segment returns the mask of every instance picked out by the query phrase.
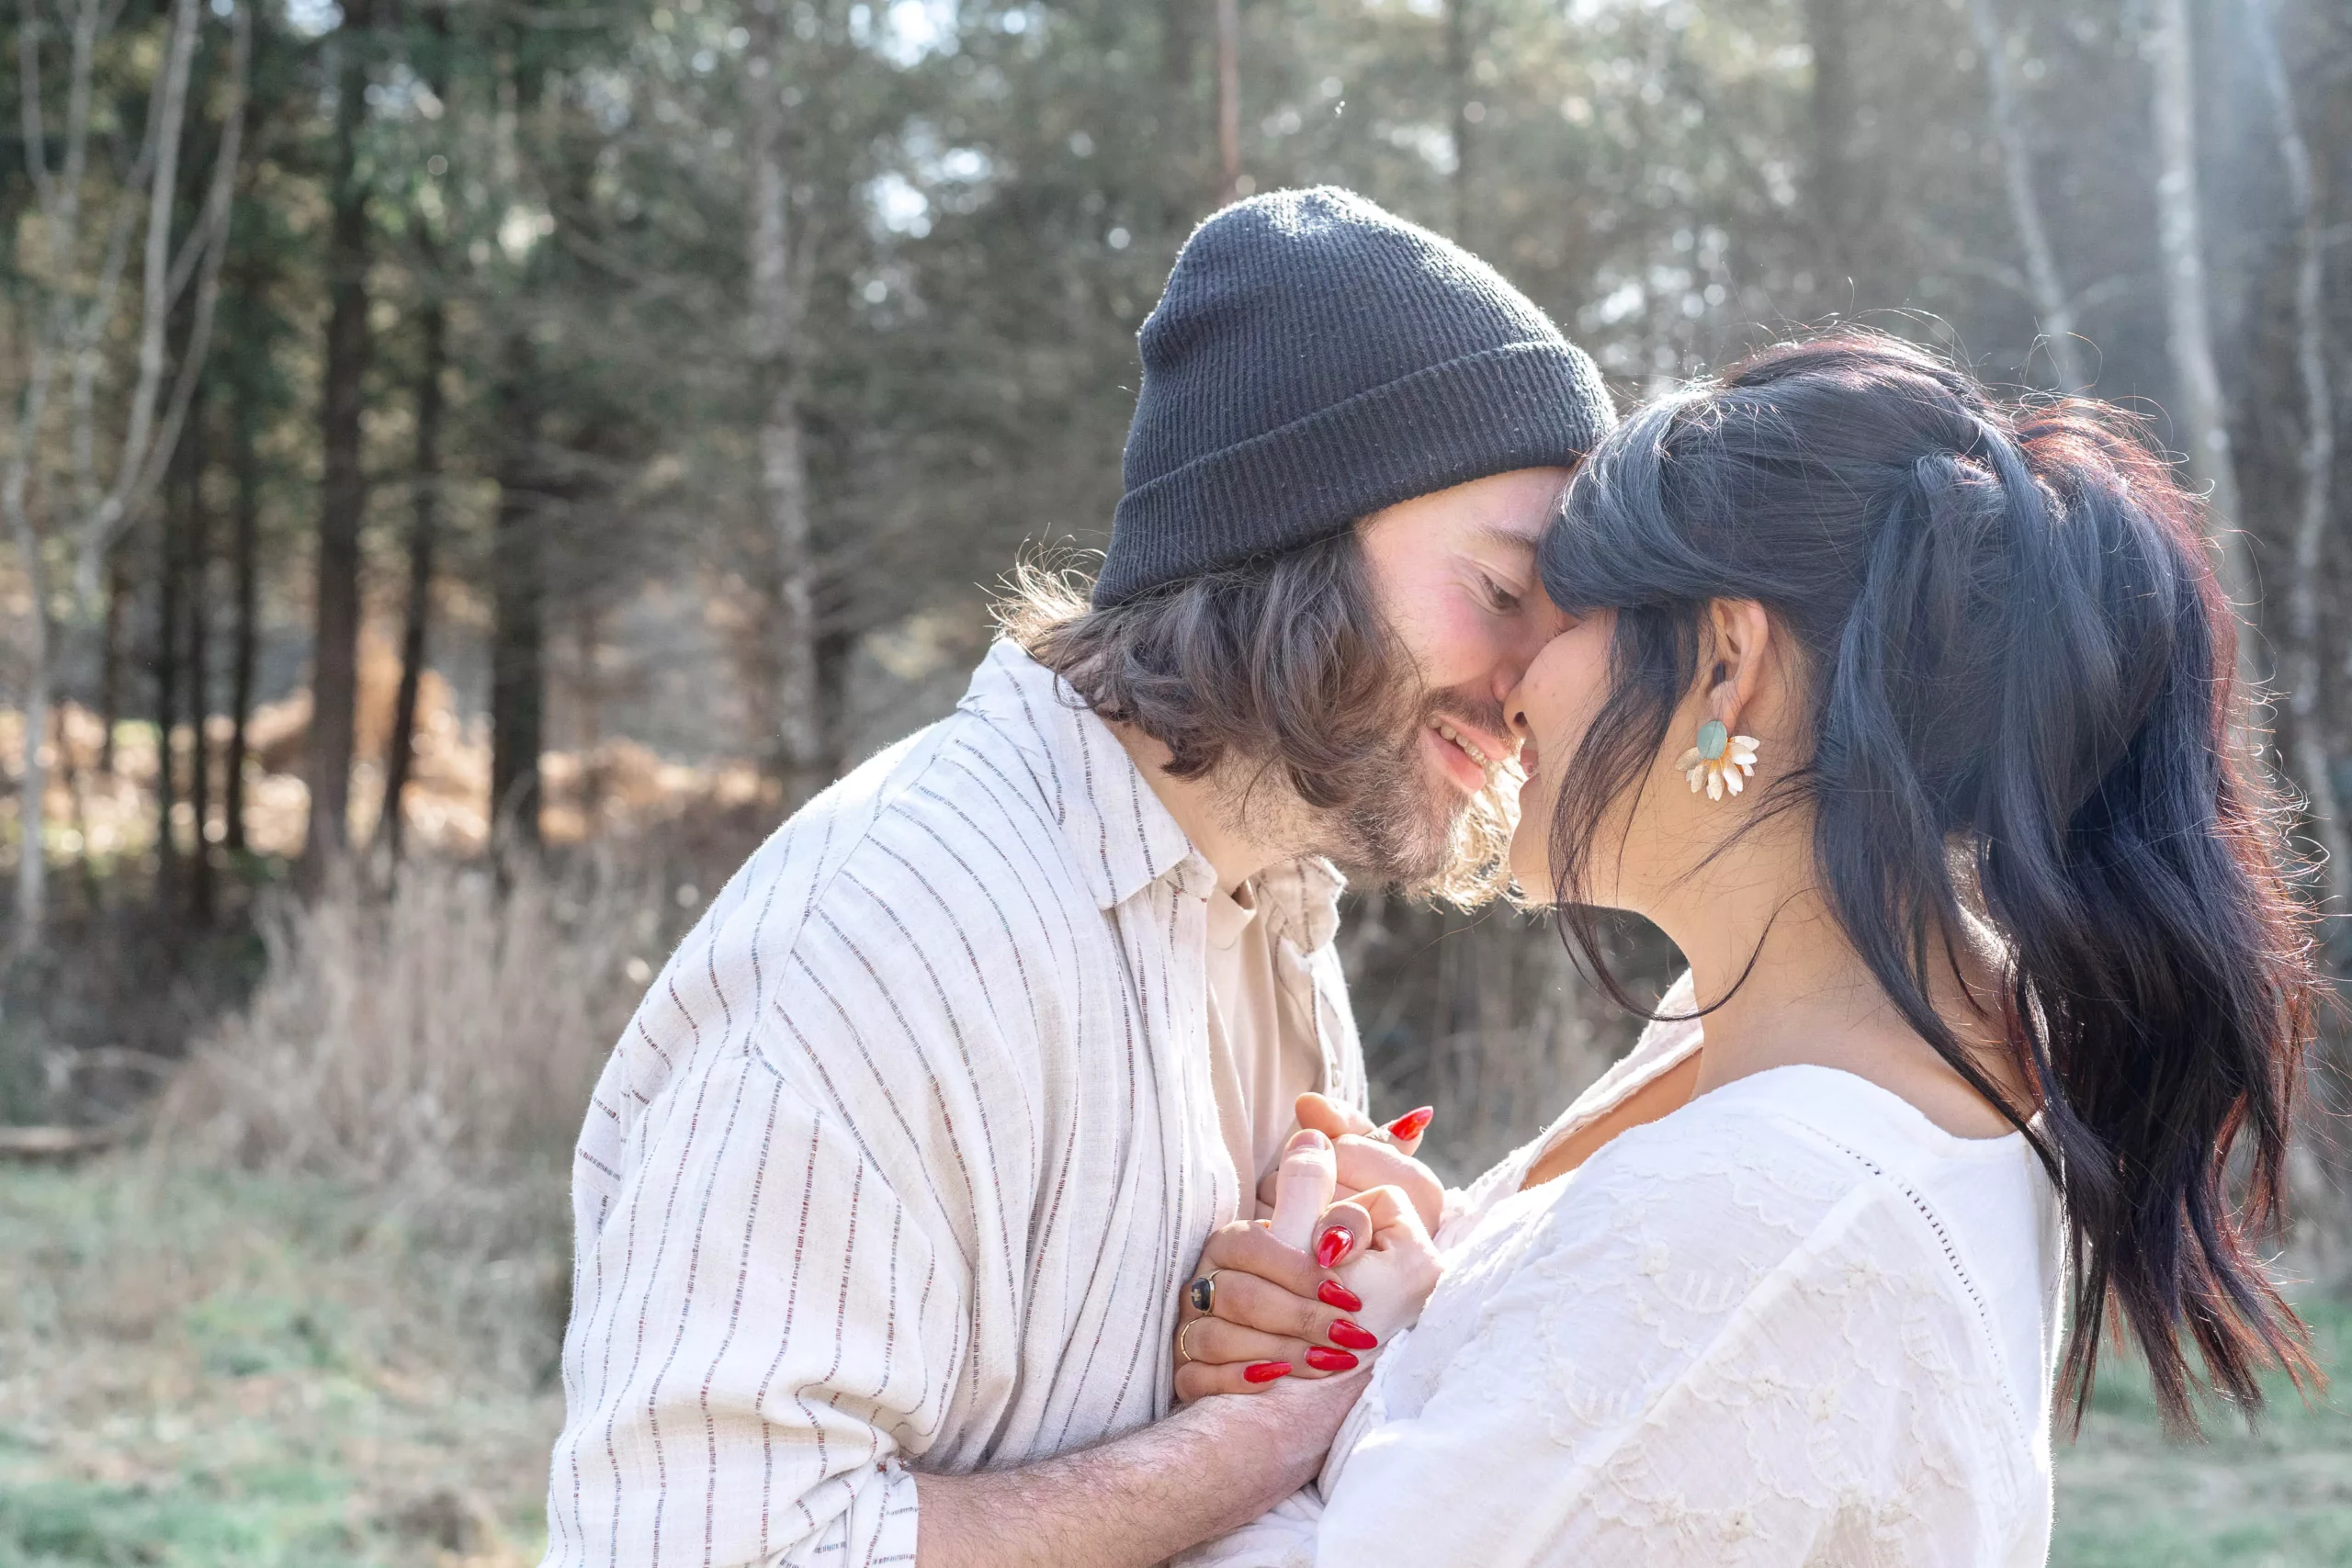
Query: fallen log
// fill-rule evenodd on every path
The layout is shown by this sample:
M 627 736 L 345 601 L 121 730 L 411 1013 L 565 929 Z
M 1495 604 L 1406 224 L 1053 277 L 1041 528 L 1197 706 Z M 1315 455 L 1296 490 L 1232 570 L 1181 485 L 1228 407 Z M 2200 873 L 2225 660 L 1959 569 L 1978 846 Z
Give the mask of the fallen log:
M 95 1127 L 78 1127 L 50 1125 L 0 1126 L 0 1159 L 32 1161 L 70 1159 L 107 1150 L 120 1141 L 125 1130 L 119 1123 Z

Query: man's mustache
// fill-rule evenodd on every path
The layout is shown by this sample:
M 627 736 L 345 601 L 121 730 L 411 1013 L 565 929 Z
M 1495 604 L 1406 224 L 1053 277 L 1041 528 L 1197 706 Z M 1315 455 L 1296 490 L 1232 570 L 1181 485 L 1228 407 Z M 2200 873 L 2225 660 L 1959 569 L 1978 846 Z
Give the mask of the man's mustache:
M 1504 705 L 1498 699 L 1488 697 L 1482 699 L 1462 693 L 1442 693 L 1434 697 L 1425 708 L 1422 723 L 1443 717 L 1460 728 L 1471 729 L 1506 742 L 1515 740 Z

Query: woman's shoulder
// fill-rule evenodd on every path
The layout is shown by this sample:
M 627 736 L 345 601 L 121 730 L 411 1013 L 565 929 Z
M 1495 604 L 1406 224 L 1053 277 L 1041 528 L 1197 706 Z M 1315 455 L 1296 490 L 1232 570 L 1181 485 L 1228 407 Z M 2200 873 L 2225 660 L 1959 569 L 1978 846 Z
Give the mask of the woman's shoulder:
M 1834 1134 L 1848 1117 L 1824 1117 L 1821 1106 L 1777 1072 L 1756 1075 L 1705 1092 L 1662 1118 L 1627 1129 L 1594 1152 L 1574 1175 L 1570 1189 L 1621 1198 L 1655 1186 L 1687 1195 L 1755 1174 L 1775 1178 L 1815 1197 L 1831 1199 L 1869 1176 L 1869 1166 L 1849 1155 Z
M 1596 1153 L 1555 1195 L 1538 1250 L 1665 1249 L 1698 1267 L 1742 1276 L 1774 1268 L 1829 1267 L 1859 1249 L 1931 1273 L 1948 1269 L 1931 1207 L 1922 1200 L 1922 1170 L 1955 1157 L 2018 1158 L 2009 1140 L 1987 1140 L 1974 1145 L 1940 1132 L 1914 1108 L 1882 1089 L 1831 1068 L 1780 1068 L 1708 1091 L 1666 1118 L 1626 1131 Z
M 1986 1347 L 1967 1287 L 1899 1159 L 1905 1132 L 1899 1114 L 1847 1096 L 1841 1084 L 1740 1081 L 1703 1095 L 1675 1114 L 1621 1134 L 1549 1193 L 1541 1189 L 1518 1196 L 1524 1230 L 1487 1282 L 1480 1317 L 1517 1316 L 1599 1383 L 1649 1387 L 1705 1359 L 1832 1380 L 1858 1356 L 1914 1355 L 1932 1342 L 1932 1382 L 1978 1364 Z M 1605 1375 L 1583 1356 L 1600 1346 L 1618 1370 Z

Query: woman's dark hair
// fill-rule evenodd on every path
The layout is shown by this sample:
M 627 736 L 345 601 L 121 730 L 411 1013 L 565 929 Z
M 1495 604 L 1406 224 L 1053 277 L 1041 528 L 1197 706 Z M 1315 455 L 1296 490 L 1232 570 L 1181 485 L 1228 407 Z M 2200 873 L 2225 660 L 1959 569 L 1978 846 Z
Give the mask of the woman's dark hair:
M 1851 329 L 1762 351 L 1720 378 L 1661 400 L 1623 423 L 1587 461 L 1538 553 L 1545 590 L 1568 611 L 1615 611 L 1610 694 L 1565 775 L 1551 835 L 1565 929 L 1614 998 L 1633 1006 L 1601 961 L 1592 911 L 1577 905 L 1610 807 L 1647 777 L 1679 704 L 1695 688 L 1711 600 L 1757 600 L 1792 645 L 1810 728 L 1810 753 L 1758 803 L 1763 813 L 1810 807 L 1816 873 L 1845 933 L 1912 1029 L 2028 1135 L 2060 1189 L 2073 1239 L 2072 1325 L 2061 1388 L 2081 1419 L 2111 1304 L 2145 1355 L 2161 1412 L 2176 1430 L 2197 1427 L 2183 1331 L 2200 1351 L 2207 1385 L 2253 1416 L 2267 1364 L 2313 1379 L 2304 1328 L 2267 1280 L 2251 1242 L 2280 1219 L 2283 1160 L 2316 988 L 2308 925 L 2279 868 L 2279 808 L 2245 758 L 2245 697 L 2235 679 L 2236 621 L 2218 585 L 2198 510 L 2134 420 L 2093 400 L 1998 405 L 1971 376 L 1918 346 Z M 1990 920 L 2005 948 L 2005 994 L 1994 1001 L 2034 1104 L 2007 1102 L 1929 1002 L 1929 974 L 1970 916 Z

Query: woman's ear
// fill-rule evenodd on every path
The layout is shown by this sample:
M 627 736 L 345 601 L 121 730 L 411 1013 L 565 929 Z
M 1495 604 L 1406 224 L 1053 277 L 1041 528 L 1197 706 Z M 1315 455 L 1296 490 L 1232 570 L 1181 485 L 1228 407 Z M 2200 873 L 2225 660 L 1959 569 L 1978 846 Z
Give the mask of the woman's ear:
M 1706 695 L 1710 715 L 1736 731 L 1742 716 L 1753 704 L 1764 682 L 1771 637 L 1770 621 L 1759 601 L 1718 599 L 1709 604 L 1713 652 Z

